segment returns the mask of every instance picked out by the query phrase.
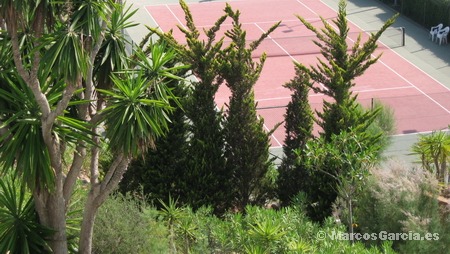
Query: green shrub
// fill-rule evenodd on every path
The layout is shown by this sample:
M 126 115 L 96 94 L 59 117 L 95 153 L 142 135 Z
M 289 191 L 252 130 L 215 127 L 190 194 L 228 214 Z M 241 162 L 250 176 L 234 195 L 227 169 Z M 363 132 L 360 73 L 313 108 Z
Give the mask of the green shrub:
M 49 247 L 44 239 L 54 232 L 38 223 L 38 216 L 34 208 L 34 202 L 30 192 L 27 191 L 25 186 L 17 179 L 10 175 L 0 175 L 0 253 L 28 254 L 31 253 L 50 253 Z
M 439 233 L 440 240 L 435 241 L 393 241 L 393 247 L 403 253 L 446 253 L 448 244 L 450 241 L 449 237 L 450 229 L 449 218 L 440 215 L 438 202 L 436 198 L 438 188 L 437 182 L 431 174 L 419 168 L 409 168 L 407 165 L 391 161 L 384 166 L 372 171 L 373 175 L 369 180 L 364 191 L 357 197 L 357 208 L 355 212 L 356 222 L 358 226 L 357 230 L 362 233 L 377 233 L 383 231 L 394 233 L 419 233 L 423 235 L 426 233 Z M 368 241 L 367 244 L 380 244 L 380 241 Z
M 94 253 L 202 253 L 311 253 L 334 253 L 338 250 L 342 253 L 393 253 L 390 243 L 386 242 L 380 247 L 367 248 L 361 243 L 352 244 L 345 240 L 333 240 L 330 236 L 334 233 L 345 233 L 345 227 L 339 225 L 329 217 L 322 226 L 309 220 L 305 215 L 301 204 L 283 208 L 279 210 L 270 209 L 254 206 L 246 206 L 246 214 L 238 213 L 227 213 L 221 219 L 212 214 L 212 208 L 201 207 L 194 212 L 191 208 L 183 206 L 179 207 L 174 200 L 162 204 L 163 209 L 157 211 L 127 196 L 118 195 L 110 199 L 100 209 L 95 227 L 94 238 Z M 322 240 L 317 236 L 322 232 L 329 236 Z
M 178 245 L 178 250 L 183 250 L 183 253 L 334 253 L 338 250 L 342 253 L 394 253 L 387 241 L 381 248 L 373 247 L 368 249 L 361 243 L 352 244 L 348 241 L 342 240 L 334 240 L 329 237 L 319 240 L 318 234 L 325 232 L 330 237 L 334 233 L 345 233 L 345 227 L 336 224 L 331 218 L 326 220 L 323 226 L 312 222 L 306 217 L 299 206 L 286 207 L 279 210 L 267 209 L 254 206 L 246 206 L 246 215 L 239 213 L 228 213 L 221 219 L 211 216 L 210 212 L 185 213 L 189 216 L 184 218 L 196 225 L 195 230 L 192 230 L 192 240 L 189 249 L 183 249 L 182 245 Z M 178 234 L 179 239 L 183 238 L 182 234 Z
M 118 194 L 111 197 L 100 207 L 95 221 L 93 243 L 93 253 L 111 254 L 115 253 L 119 254 L 126 253 L 167 253 L 168 249 L 167 230 L 162 223 L 158 221 L 158 214 L 156 210 L 148 206 L 144 203 L 127 195 Z
M 379 134 L 377 133 L 382 133 L 380 140 L 381 151 L 386 149 L 390 144 L 391 139 L 390 136 L 395 134 L 396 128 L 395 123 L 396 125 L 394 111 L 392 108 L 378 100 L 374 100 L 371 106 L 371 110 L 379 110 L 379 112 L 372 123 L 368 128 L 368 132 L 374 135 Z

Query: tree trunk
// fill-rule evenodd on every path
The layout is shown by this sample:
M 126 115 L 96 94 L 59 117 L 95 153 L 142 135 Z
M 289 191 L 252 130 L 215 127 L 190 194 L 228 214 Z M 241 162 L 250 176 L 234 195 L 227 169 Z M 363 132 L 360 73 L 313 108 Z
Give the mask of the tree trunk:
M 176 254 L 177 252 L 177 250 L 175 242 L 176 235 L 175 234 L 173 222 L 171 221 L 169 224 L 169 253 L 172 254 Z
M 54 254 L 68 254 L 68 248 L 66 232 L 65 202 L 61 192 L 50 193 L 46 190 L 41 191 L 37 188 L 34 192 L 34 196 L 36 201 L 36 209 L 38 213 L 40 222 L 41 224 L 56 231 L 49 239 L 48 243 Z
M 94 230 L 95 217 L 99 207 L 103 204 L 113 190 L 117 187 L 131 160 L 131 157 L 120 154 L 115 157 L 115 158 L 101 183 L 92 178 L 93 182 L 91 182 L 91 189 L 88 195 L 83 214 L 83 219 L 81 227 L 79 249 L 79 254 L 90 254 L 92 251 L 92 241 Z
M 83 219 L 81 227 L 80 237 L 79 252 L 81 254 L 90 254 L 92 251 L 92 241 L 94 228 L 95 216 L 100 204 L 97 204 L 95 192 L 91 189 L 88 195 L 83 214 Z
M 439 162 L 439 158 L 438 157 L 439 155 L 435 156 L 434 155 L 433 159 L 435 167 L 436 175 L 436 179 L 437 177 L 438 181 L 442 181 L 443 179 L 443 175 L 441 171 L 441 166 Z
M 446 188 L 448 185 L 449 175 L 449 171 L 448 171 L 446 158 L 444 158 L 444 160 L 442 164 L 442 172 L 444 180 L 444 184 Z
M 354 237 L 353 222 L 353 210 L 351 196 L 347 196 L 346 199 L 347 204 L 349 211 L 349 225 L 350 241 L 352 243 L 354 242 L 353 235 Z

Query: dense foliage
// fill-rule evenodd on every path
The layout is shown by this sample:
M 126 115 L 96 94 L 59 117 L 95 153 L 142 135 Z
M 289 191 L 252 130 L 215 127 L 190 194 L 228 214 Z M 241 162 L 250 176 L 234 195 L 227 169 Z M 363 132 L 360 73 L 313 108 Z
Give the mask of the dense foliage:
M 225 32 L 225 36 L 231 40 L 231 44 L 222 51 L 221 74 L 231 92 L 230 100 L 226 108 L 225 137 L 225 147 L 226 169 L 232 174 L 233 190 L 233 202 L 236 208 L 243 211 L 248 204 L 263 203 L 267 199 L 265 187 L 262 183 L 271 165 L 269 157 L 270 133 L 265 132 L 264 119 L 257 115 L 254 94 L 254 87 L 261 73 L 265 60 L 265 55 L 259 58 L 259 63 L 252 58 L 252 53 L 256 50 L 262 41 L 270 35 L 278 26 L 280 22 L 276 23 L 256 40 L 247 45 L 246 31 L 242 29 L 242 24 L 240 20 L 240 12 L 232 9 L 230 5 L 226 5 L 225 11 L 232 20 L 233 27 Z
M 314 91 L 328 96 L 329 98 L 323 100 L 323 107 L 321 111 L 316 111 L 317 116 L 316 121 L 320 128 L 320 137 L 310 140 L 310 145 L 303 147 L 298 147 L 298 160 L 289 167 L 295 167 L 305 184 L 297 184 L 297 189 L 305 193 L 309 200 L 308 215 L 315 220 L 322 221 L 331 214 L 332 205 L 339 193 L 342 195 L 342 189 L 347 189 L 343 185 L 349 180 L 353 178 L 356 171 L 364 170 L 363 164 L 366 160 L 367 156 L 372 157 L 380 154 L 383 131 L 371 128 L 381 109 L 369 110 L 364 110 L 357 101 L 357 96 L 350 90 L 355 86 L 354 79 L 362 74 L 379 59 L 380 55 L 373 57 L 373 53 L 377 47 L 377 40 L 386 29 L 396 20 L 394 16 L 381 27 L 379 31 L 371 35 L 368 40 L 363 43 L 360 35 L 353 45 L 348 45 L 347 38 L 349 27 L 346 18 L 346 1 L 340 1 L 337 19 L 331 21 L 321 18 L 324 28 L 319 30 L 302 17 L 297 16 L 300 21 L 318 37 L 314 42 L 320 49 L 322 57 L 317 59 L 317 65 L 308 67 L 299 62 L 295 62 L 297 79 Z M 340 147 L 340 141 L 356 140 L 357 146 L 350 146 L 348 153 L 344 152 L 347 147 Z M 296 118 L 286 118 L 286 122 L 290 125 L 300 121 Z M 306 128 L 297 129 L 296 135 L 304 137 Z M 303 120 L 306 125 L 310 119 L 308 112 L 304 112 Z M 357 164 L 348 163 L 348 156 L 355 156 L 351 161 Z M 305 169 L 305 161 L 309 161 L 309 171 Z M 289 142 L 285 146 L 285 150 L 291 149 Z M 288 168 L 286 156 L 283 168 Z M 354 138 L 345 138 L 345 133 Z M 349 195 L 346 201 L 351 201 Z M 371 158 L 370 163 L 376 161 Z M 287 152 L 288 156 L 293 152 Z
M 438 192 L 437 181 L 431 173 L 419 168 L 413 168 L 397 161 L 390 161 L 382 166 L 371 170 L 372 175 L 367 182 L 366 188 L 357 195 L 357 206 L 355 212 L 355 222 L 358 226 L 355 230 L 362 233 L 382 232 L 381 231 L 401 233 L 416 233 L 423 237 L 426 233 L 438 234 L 438 239 L 430 240 L 401 240 L 393 242 L 393 247 L 402 253 L 446 253 L 448 249 L 450 226 L 450 216 L 448 211 L 442 211 L 443 207 L 439 207 L 437 198 Z M 366 241 L 367 244 L 381 245 L 381 241 Z
M 119 251 L 138 253 L 143 247 L 147 247 L 144 253 L 247 253 L 336 253 L 337 249 L 345 253 L 394 253 L 390 247 L 390 243 L 386 242 L 380 247 L 366 247 L 361 243 L 352 244 L 344 240 L 333 240 L 331 235 L 345 232 L 345 228 L 329 219 L 321 226 L 311 221 L 304 215 L 301 201 L 290 207 L 283 208 L 277 211 L 254 206 L 247 206 L 245 216 L 241 213 L 228 213 L 221 219 L 213 215 L 211 209 L 203 207 L 194 212 L 191 208 L 178 205 L 173 199 L 163 205 L 164 208 L 158 211 L 144 204 L 139 205 L 138 201 L 121 196 L 111 198 L 101 209 L 95 227 L 96 253 L 124 253 Z
M 313 124 L 314 118 L 308 98 L 310 89 L 306 82 L 310 82 L 308 76 L 296 68 L 296 74 L 294 78 L 284 86 L 292 90 L 291 99 L 287 106 L 285 117 L 285 137 L 283 149 L 284 155 L 281 165 L 278 169 L 279 173 L 278 182 L 278 197 L 284 206 L 289 204 L 292 198 L 297 195 L 300 191 L 308 192 L 309 186 L 312 180 L 311 172 L 308 170 L 305 162 L 307 154 L 306 155 L 307 142 L 313 138 Z
M 26 192 L 25 186 L 11 175 L 7 175 L 0 178 L 0 253 L 6 253 L 10 252 L 19 254 L 40 253 L 49 253 L 49 247 L 45 239 L 52 234 L 52 230 L 39 224 L 37 218 L 39 217 L 34 209 L 34 202 L 29 192 Z
M 174 61 L 177 53 L 163 44 L 154 45 L 150 52 L 143 52 L 142 48 L 136 47 L 131 61 L 125 49 L 128 42 L 122 32 L 136 24 L 130 21 L 134 13 L 120 1 L 1 1 L 0 6 L 0 122 L 0 176 L 10 173 L 25 184 L 23 188 L 32 192 L 34 209 L 38 216 L 38 225 L 53 229 L 51 233 L 45 240 L 54 253 L 68 253 L 70 247 L 68 229 L 69 210 L 78 178 L 82 176 L 89 179 L 89 192 L 84 204 L 79 236 L 79 253 L 91 253 L 93 227 L 96 211 L 117 186 L 133 157 L 144 151 L 167 131 L 169 117 L 173 109 L 170 101 L 177 101 L 165 83 L 171 80 L 181 80 L 175 74 L 186 66 L 180 64 L 166 69 L 166 63 Z M 112 162 L 100 173 L 100 155 L 103 151 L 112 154 Z M 12 239 L 22 239 L 23 235 Z

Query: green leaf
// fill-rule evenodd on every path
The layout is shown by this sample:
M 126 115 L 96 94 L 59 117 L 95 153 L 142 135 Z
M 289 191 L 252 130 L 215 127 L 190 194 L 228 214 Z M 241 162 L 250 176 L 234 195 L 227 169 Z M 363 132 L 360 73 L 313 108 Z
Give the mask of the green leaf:
M 49 249 L 45 239 L 53 233 L 53 231 L 39 224 L 37 215 L 34 209 L 34 203 L 31 195 L 25 188 L 18 179 L 15 178 L 10 174 L 0 176 L 0 253 L 46 253 Z

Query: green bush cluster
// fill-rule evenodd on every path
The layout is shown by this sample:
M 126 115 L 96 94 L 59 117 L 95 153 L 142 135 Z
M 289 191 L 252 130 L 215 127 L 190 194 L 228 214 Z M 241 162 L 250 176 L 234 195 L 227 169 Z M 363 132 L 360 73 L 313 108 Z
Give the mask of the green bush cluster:
M 157 210 L 128 196 L 118 195 L 108 200 L 105 205 L 101 207 L 95 224 L 94 241 L 94 247 L 95 253 L 334 253 L 338 250 L 342 253 L 394 253 L 390 247 L 390 243 L 386 243 L 380 247 L 366 247 L 361 243 L 352 244 L 348 241 L 342 240 L 333 240 L 328 237 L 322 240 L 319 236 L 322 232 L 329 236 L 335 233 L 345 232 L 345 228 L 330 218 L 321 225 L 312 222 L 305 216 L 301 205 L 295 205 L 277 210 L 253 206 L 247 206 L 245 214 L 239 213 L 226 213 L 222 219 L 212 215 L 212 209 L 203 207 L 194 212 L 190 207 L 179 207 L 173 199 L 162 205 L 163 209 Z
M 393 248 L 403 253 L 448 253 L 448 249 L 450 226 L 450 216 L 441 214 L 437 198 L 437 181 L 430 173 L 421 169 L 411 168 L 404 164 L 394 161 L 389 161 L 382 167 L 372 170 L 372 174 L 367 183 L 366 188 L 356 197 L 357 201 L 357 206 L 355 212 L 355 223 L 359 225 L 356 230 L 362 233 L 369 233 L 385 231 L 392 233 L 420 233 L 423 237 L 426 233 L 439 234 L 439 240 L 426 241 L 402 240 L 393 242 Z M 380 244 L 380 241 L 367 241 L 367 244 Z
M 111 254 L 134 253 L 165 253 L 167 244 L 167 230 L 162 223 L 157 220 L 158 215 L 155 209 L 149 207 L 146 203 L 127 195 L 118 194 L 110 197 L 100 208 L 97 215 L 94 228 L 93 247 L 93 253 Z

